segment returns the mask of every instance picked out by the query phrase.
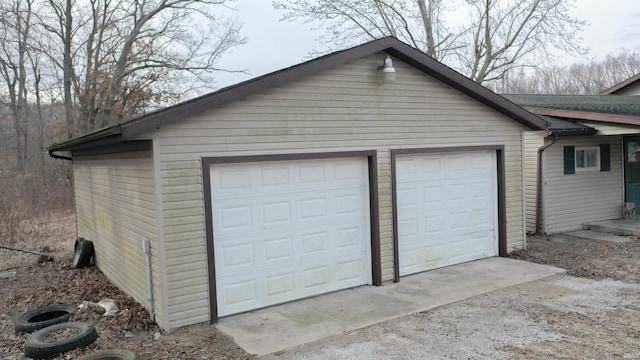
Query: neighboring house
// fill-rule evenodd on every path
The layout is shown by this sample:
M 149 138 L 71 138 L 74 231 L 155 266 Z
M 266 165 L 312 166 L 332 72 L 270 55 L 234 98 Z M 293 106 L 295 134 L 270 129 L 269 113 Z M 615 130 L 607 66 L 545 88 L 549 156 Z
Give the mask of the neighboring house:
M 640 95 L 640 73 L 634 76 L 601 92 L 600 95 Z
M 78 235 L 94 242 L 97 267 L 114 283 L 154 312 L 157 323 L 167 330 L 314 295 L 367 284 L 380 285 L 409 274 L 481 258 L 506 255 L 508 251 L 525 247 L 523 188 L 523 132 L 545 129 L 546 122 L 394 38 L 384 38 L 284 69 L 222 90 L 48 147 L 52 157 L 70 151 L 73 162 Z M 151 279 L 147 274 L 143 240 L 151 242 Z M 389 55 L 395 70 L 381 67 Z M 395 81 L 382 82 L 381 74 L 395 75 Z
M 503 95 L 508 99 L 548 121 L 549 125 L 547 132 L 525 132 L 526 158 L 532 160 L 525 163 L 525 182 L 527 225 L 527 232 L 549 234 L 577 230 L 589 222 L 622 218 L 625 203 L 634 203 L 640 211 L 640 157 L 636 156 L 640 148 L 640 96 L 626 96 L 536 95 Z

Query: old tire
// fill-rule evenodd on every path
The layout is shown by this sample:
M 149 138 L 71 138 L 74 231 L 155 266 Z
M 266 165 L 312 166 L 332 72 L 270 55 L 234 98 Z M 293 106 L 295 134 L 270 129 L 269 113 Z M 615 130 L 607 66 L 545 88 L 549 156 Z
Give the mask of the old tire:
M 75 360 L 140 360 L 140 356 L 136 353 L 128 350 L 118 349 L 113 349 L 109 350 L 103 350 L 95 352 L 90 354 L 84 355 Z
M 71 350 L 78 348 L 83 348 L 94 342 L 97 338 L 97 333 L 94 325 L 84 322 L 68 322 L 54 325 L 41 329 L 31 334 L 24 343 L 24 352 L 26 357 L 37 359 L 49 359 Z M 78 330 L 78 333 L 66 338 L 52 342 L 45 342 L 44 339 L 49 335 L 57 331 L 65 329 L 73 329 Z
M 21 314 L 16 318 L 14 328 L 16 333 L 30 333 L 43 328 L 68 321 L 70 317 L 76 310 L 78 306 L 71 304 L 54 304 L 25 312 Z
M 92 242 L 81 237 L 75 241 L 74 249 L 73 268 L 76 269 L 88 266 L 90 263 L 94 255 L 94 248 Z

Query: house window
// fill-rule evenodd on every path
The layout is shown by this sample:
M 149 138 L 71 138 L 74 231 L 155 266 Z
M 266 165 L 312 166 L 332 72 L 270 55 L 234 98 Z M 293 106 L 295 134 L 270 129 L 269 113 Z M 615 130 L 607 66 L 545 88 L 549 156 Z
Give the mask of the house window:
M 611 153 L 610 144 L 599 144 L 601 145 L 586 147 L 564 146 L 563 150 L 564 160 L 564 174 L 567 175 L 587 171 L 598 170 L 605 172 L 611 171 Z
M 576 171 L 595 170 L 600 170 L 600 147 L 575 147 L 575 165 Z

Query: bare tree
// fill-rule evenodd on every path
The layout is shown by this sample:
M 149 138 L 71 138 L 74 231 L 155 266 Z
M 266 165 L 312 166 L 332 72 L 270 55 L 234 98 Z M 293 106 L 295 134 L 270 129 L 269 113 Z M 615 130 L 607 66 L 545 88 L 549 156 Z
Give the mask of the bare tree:
M 16 163 L 21 171 L 25 170 L 24 165 L 27 159 L 27 135 L 29 116 L 28 98 L 29 94 L 29 74 L 26 66 L 29 56 L 29 45 L 32 15 L 32 0 L 26 0 L 9 3 L 1 3 L 0 8 L 0 75 L 6 87 L 7 93 L 3 103 L 9 107 L 12 120 L 16 150 Z
M 608 55 L 603 61 L 592 61 L 585 63 L 578 63 L 568 66 L 543 66 L 532 71 L 525 69 L 511 73 L 496 87 L 496 91 L 503 93 L 520 94 L 532 93 L 549 94 L 561 94 L 594 95 L 635 75 L 640 73 L 640 52 L 624 49 L 615 54 Z
M 240 34 L 240 25 L 234 21 L 223 20 L 214 15 L 215 7 L 224 5 L 225 0 L 91 0 L 83 2 L 48 0 L 53 16 L 43 24 L 57 42 L 59 51 L 49 51 L 52 60 L 62 70 L 65 103 L 67 107 L 67 125 L 71 132 L 78 131 L 85 132 L 114 123 L 121 119 L 149 110 L 152 106 L 162 106 L 199 87 L 210 87 L 213 82 L 212 74 L 217 71 L 229 71 L 216 66 L 218 59 L 228 50 L 243 43 L 245 39 Z M 60 62 L 60 51 L 64 54 Z
M 284 11 L 284 20 L 302 19 L 308 22 L 318 22 L 330 32 L 320 40 L 343 47 L 355 42 L 389 36 L 393 36 L 460 71 L 478 83 L 486 83 L 500 79 L 510 70 L 520 67 L 536 67 L 542 58 L 547 58 L 552 47 L 566 52 L 584 55 L 587 50 L 580 47 L 579 35 L 587 23 L 568 15 L 573 0 L 482 0 L 448 1 L 446 8 L 442 0 L 298 0 L 292 1 L 276 0 L 273 7 Z M 454 26 L 447 25 L 454 12 L 457 18 L 462 14 L 469 14 L 466 24 Z
M 276 9 L 283 10 L 285 20 L 303 19 L 309 23 L 318 21 L 327 31 L 320 39 L 324 43 L 333 44 L 340 48 L 352 45 L 356 42 L 365 41 L 388 36 L 392 36 L 407 42 L 414 47 L 439 60 L 444 59 L 455 46 L 456 36 L 449 32 L 443 20 L 444 4 L 443 0 L 417 0 L 413 1 L 397 0 L 296 0 L 292 1 L 274 1 L 273 5 Z
M 464 48 L 458 52 L 458 57 L 464 69 L 468 69 L 468 76 L 477 82 L 484 83 L 501 79 L 509 71 L 518 67 L 537 67 L 537 64 L 551 57 L 549 50 L 557 49 L 570 54 L 586 55 L 587 50 L 579 46 L 579 32 L 587 23 L 569 16 L 569 0 L 531 0 L 517 1 L 495 0 L 467 0 L 473 10 L 471 20 L 471 31 L 467 32 Z

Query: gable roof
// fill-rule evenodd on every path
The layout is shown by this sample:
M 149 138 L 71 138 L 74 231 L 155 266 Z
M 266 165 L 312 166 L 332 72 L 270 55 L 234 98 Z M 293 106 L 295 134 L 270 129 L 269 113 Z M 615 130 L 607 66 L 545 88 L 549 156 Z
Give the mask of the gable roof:
M 600 95 L 609 95 L 613 94 L 619 90 L 633 84 L 633 83 L 640 80 L 640 74 L 636 74 L 628 79 L 609 88 L 601 92 Z
M 140 134 L 151 131 L 193 115 L 245 98 L 250 95 L 300 79 L 378 52 L 383 52 L 464 93 L 482 103 L 534 130 L 542 130 L 546 128 L 546 122 L 529 112 L 410 46 L 392 37 L 385 37 L 349 49 L 336 52 L 228 87 L 139 117 L 62 142 L 51 145 L 48 149 L 50 154 L 54 151 L 72 151 L 96 148 L 123 143 Z

